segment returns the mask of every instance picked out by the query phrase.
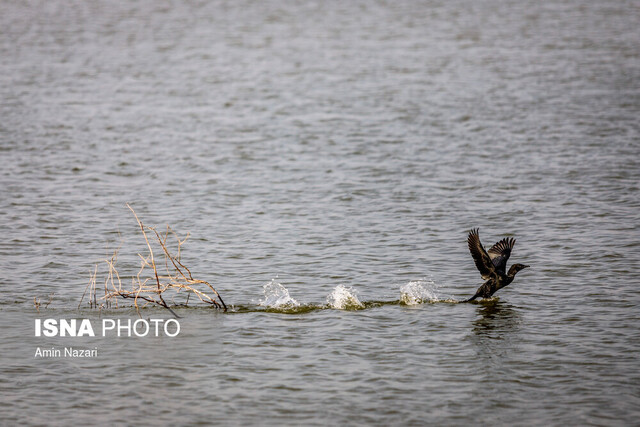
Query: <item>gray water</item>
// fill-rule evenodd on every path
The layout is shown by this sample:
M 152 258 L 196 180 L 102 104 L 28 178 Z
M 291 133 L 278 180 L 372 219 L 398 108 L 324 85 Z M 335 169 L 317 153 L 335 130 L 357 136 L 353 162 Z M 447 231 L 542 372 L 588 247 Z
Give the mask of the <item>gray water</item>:
M 526 1 L 260 2 L 53 1 L 0 1 L 0 373 L 1 423 L 8 425 L 132 424 L 317 425 L 632 425 L 640 415 L 640 229 L 640 8 L 637 2 Z M 35 318 L 138 318 L 132 307 L 100 312 L 78 304 L 96 263 L 104 280 L 104 260 L 121 243 L 120 272 L 134 275 L 145 245 L 127 201 L 146 224 L 190 234 L 182 258 L 196 277 L 211 282 L 231 308 L 226 314 L 206 307 L 177 310 L 182 330 L 177 337 L 34 338 Z M 480 304 L 455 304 L 472 295 L 481 280 L 466 247 L 466 234 L 476 226 L 486 247 L 507 235 L 518 239 L 510 261 L 529 264 L 512 285 Z M 99 348 L 97 359 L 34 358 L 36 347 Z M 357 296 L 364 310 L 328 305 L 341 284 Z M 284 290 L 304 309 L 285 310 L 271 297 Z M 399 303 L 409 284 L 428 297 L 411 305 Z M 171 319 L 167 310 L 148 308 L 142 316 Z M 53 292 L 52 303 L 37 313 L 33 297 L 45 302 Z

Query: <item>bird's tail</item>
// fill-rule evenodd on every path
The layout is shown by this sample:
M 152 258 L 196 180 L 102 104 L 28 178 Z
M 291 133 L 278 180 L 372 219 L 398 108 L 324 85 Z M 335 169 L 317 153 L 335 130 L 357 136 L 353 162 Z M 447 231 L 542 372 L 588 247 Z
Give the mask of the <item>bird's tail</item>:
M 471 302 L 478 298 L 478 295 L 477 294 L 472 297 L 466 300 L 462 301 L 463 302 L 468 303 L 466 302 Z

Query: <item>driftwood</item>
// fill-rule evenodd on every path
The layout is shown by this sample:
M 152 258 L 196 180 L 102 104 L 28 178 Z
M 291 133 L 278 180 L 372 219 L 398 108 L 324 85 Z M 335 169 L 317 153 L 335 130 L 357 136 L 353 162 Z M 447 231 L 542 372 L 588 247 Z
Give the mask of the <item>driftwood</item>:
M 116 249 L 111 257 L 105 261 L 108 266 L 108 274 L 104 281 L 104 287 L 99 289 L 96 280 L 99 265 L 96 265 L 79 303 L 79 308 L 88 292 L 88 300 L 90 308 L 118 308 L 118 299 L 132 299 L 138 314 L 141 306 L 154 305 L 163 307 L 170 311 L 175 317 L 179 317 L 171 307 L 188 306 L 192 295 L 195 296 L 194 300 L 217 309 L 227 311 L 227 307 L 219 294 L 209 282 L 192 278 L 191 272 L 181 261 L 181 248 L 188 238 L 188 233 L 182 241 L 178 236 L 168 225 L 164 233 L 159 233 L 155 228 L 143 224 L 131 206 L 126 204 L 135 217 L 147 247 L 148 252 L 144 255 L 138 254 L 142 264 L 137 274 L 131 278 L 131 288 L 127 289 L 123 288 L 121 277 L 116 268 L 116 264 L 120 247 Z M 169 250 L 167 240 L 171 236 L 177 240 L 177 252 L 174 256 Z M 182 303 L 167 303 L 165 298 L 174 297 L 178 294 L 186 294 Z M 164 271 L 159 272 L 158 259 L 164 264 Z M 159 257 L 154 254 L 154 247 L 160 253 Z

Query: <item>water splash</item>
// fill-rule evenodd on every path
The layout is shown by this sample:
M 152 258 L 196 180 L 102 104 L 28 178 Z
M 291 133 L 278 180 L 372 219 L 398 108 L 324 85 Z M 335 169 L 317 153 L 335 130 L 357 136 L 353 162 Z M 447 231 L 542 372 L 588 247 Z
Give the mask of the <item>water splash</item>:
M 426 303 L 438 302 L 440 300 L 436 292 L 438 285 L 433 280 L 427 279 L 420 279 L 422 280 L 412 281 L 400 287 L 400 294 L 401 292 L 400 303 L 407 305 L 416 305 Z
M 299 307 L 300 303 L 290 296 L 289 291 L 281 284 L 272 279 L 271 281 L 263 286 L 264 300 L 259 301 L 259 305 L 271 308 L 290 308 Z
M 353 288 L 342 285 L 338 285 L 328 297 L 327 295 L 327 303 L 331 308 L 345 310 L 356 310 L 365 308 L 365 305 L 358 300 L 357 293 Z

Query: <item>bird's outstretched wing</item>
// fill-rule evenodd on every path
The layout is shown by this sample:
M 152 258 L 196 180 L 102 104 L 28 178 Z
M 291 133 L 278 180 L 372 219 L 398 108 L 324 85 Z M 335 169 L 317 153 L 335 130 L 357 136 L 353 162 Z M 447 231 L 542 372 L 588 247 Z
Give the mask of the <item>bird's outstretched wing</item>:
M 505 274 L 507 260 L 509 259 L 510 255 L 515 243 L 515 238 L 504 238 L 495 244 L 488 250 L 488 254 L 496 270 L 497 271 L 502 274 Z
M 491 277 L 496 275 L 496 270 L 494 265 L 492 262 L 490 257 L 482 245 L 479 238 L 478 229 L 473 229 L 469 232 L 468 239 L 468 246 L 477 268 L 480 272 L 483 279 L 490 279 Z

